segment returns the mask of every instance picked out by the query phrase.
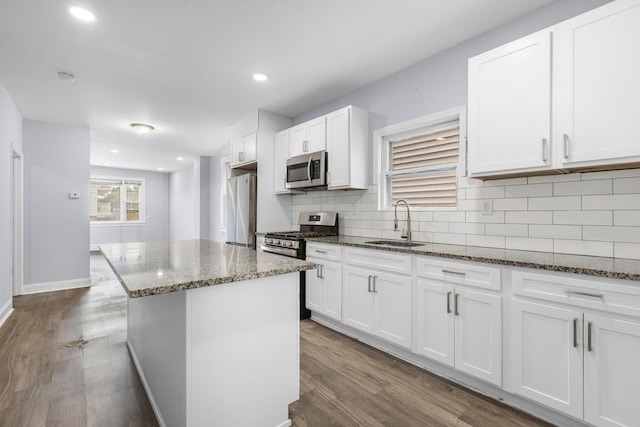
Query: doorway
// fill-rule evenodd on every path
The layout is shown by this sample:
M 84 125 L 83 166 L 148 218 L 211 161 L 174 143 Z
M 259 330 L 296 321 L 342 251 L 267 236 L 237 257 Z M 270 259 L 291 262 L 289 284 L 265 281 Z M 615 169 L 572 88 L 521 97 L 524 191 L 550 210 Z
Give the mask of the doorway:
M 11 176 L 11 271 L 12 287 L 14 296 L 23 294 L 23 155 L 17 150 L 12 147 Z

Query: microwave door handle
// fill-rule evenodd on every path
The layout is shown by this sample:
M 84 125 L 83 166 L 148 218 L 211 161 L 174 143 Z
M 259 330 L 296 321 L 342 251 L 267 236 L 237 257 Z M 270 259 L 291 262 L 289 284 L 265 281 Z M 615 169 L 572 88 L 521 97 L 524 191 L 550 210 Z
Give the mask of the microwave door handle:
M 308 179 L 311 184 L 312 181 L 312 176 L 311 171 L 312 161 L 311 156 L 308 160 L 307 169 L 307 173 Z

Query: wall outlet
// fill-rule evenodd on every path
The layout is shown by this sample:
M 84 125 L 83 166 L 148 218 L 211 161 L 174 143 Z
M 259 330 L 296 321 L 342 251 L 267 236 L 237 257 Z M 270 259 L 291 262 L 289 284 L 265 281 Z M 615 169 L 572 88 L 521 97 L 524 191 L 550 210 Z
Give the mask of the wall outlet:
M 492 200 L 483 200 L 482 203 L 482 214 L 485 215 L 492 215 L 493 213 L 493 205 Z

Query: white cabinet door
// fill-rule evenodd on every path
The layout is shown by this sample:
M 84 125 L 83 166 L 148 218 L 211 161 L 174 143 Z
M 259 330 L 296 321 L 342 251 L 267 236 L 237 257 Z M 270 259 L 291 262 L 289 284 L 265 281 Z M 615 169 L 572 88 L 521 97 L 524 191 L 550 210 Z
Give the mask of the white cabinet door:
M 287 193 L 289 192 L 286 186 L 286 162 L 289 157 L 289 141 L 290 137 L 289 130 L 285 130 L 276 134 L 275 140 L 274 161 L 274 185 L 275 193 Z
M 411 349 L 411 344 L 412 328 L 411 324 L 412 320 L 412 282 L 411 277 L 397 275 L 373 271 L 374 275 L 372 284 L 375 302 L 374 316 L 375 320 L 374 332 L 377 336 L 400 346 Z
M 255 132 L 250 134 L 243 137 L 242 140 L 242 144 L 244 153 L 243 158 L 243 162 L 247 163 L 251 162 L 255 162 L 257 158 L 257 132 Z
M 543 304 L 512 300 L 511 315 L 511 379 L 513 392 L 578 418 L 583 419 L 583 391 L 582 312 Z
M 342 320 L 345 324 L 372 334 L 374 333 L 374 299 L 371 290 L 371 279 L 372 274 L 371 270 L 345 265 L 343 269 L 342 293 L 343 313 Z
M 472 290 L 456 288 L 454 298 L 455 334 L 455 368 L 475 376 L 498 386 L 502 385 L 502 296 Z
M 551 68 L 551 30 L 544 30 L 469 59 L 468 115 L 468 168 L 471 176 L 479 176 L 514 172 L 521 170 L 540 170 L 549 168 L 551 164 Z
M 349 130 L 350 120 L 350 111 L 348 107 L 327 115 L 327 149 L 329 158 L 328 165 L 328 188 L 347 187 L 350 183 L 350 166 L 351 162 L 350 155 L 350 134 Z
M 243 141 L 241 140 L 237 140 L 231 144 L 231 166 L 234 166 L 243 163 L 241 159 L 242 159 L 244 150 L 243 145 Z
M 640 160 L 640 143 L 637 137 L 637 121 L 640 114 L 638 103 L 640 96 L 640 50 L 637 45 L 640 38 L 640 1 L 621 0 L 613 2 L 569 20 L 558 25 L 557 63 L 557 92 L 558 132 L 554 135 L 558 148 L 559 167 L 568 167 L 636 162 Z
M 329 317 L 340 321 L 342 318 L 342 267 L 341 263 L 321 260 L 322 268 L 321 274 L 324 292 L 324 302 L 323 313 Z
M 640 426 L 640 365 L 637 360 L 640 353 L 640 324 L 598 315 L 585 314 L 584 339 L 584 420 L 596 426 Z
M 290 129 L 290 133 L 291 137 L 290 142 L 290 156 L 292 157 L 327 149 L 326 148 L 326 127 L 325 116 L 299 124 Z
M 305 272 L 306 300 L 306 308 L 313 311 L 322 312 L 324 305 L 324 289 L 323 291 L 324 284 L 320 276 L 320 267 L 313 270 L 309 270 Z M 307 258 L 308 261 L 320 264 L 322 260 L 311 258 Z
M 453 302 L 454 286 L 419 279 L 417 283 L 416 324 L 417 337 L 416 352 L 453 367 L 455 363 L 454 352 L 454 327 Z

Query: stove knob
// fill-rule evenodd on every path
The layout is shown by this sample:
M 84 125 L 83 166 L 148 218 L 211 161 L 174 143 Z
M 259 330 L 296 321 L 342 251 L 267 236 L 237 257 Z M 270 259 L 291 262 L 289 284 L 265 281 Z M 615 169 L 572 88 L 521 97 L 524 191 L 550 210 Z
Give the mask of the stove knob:
M 272 244 L 272 239 L 270 238 L 265 238 L 264 241 L 265 245 L 266 243 L 267 245 Z
M 273 243 L 275 246 L 279 246 L 281 245 L 281 241 L 277 239 L 275 239 L 274 238 Z
M 287 243 L 287 247 L 291 247 L 289 248 L 293 247 L 293 243 L 292 241 L 288 241 Z

